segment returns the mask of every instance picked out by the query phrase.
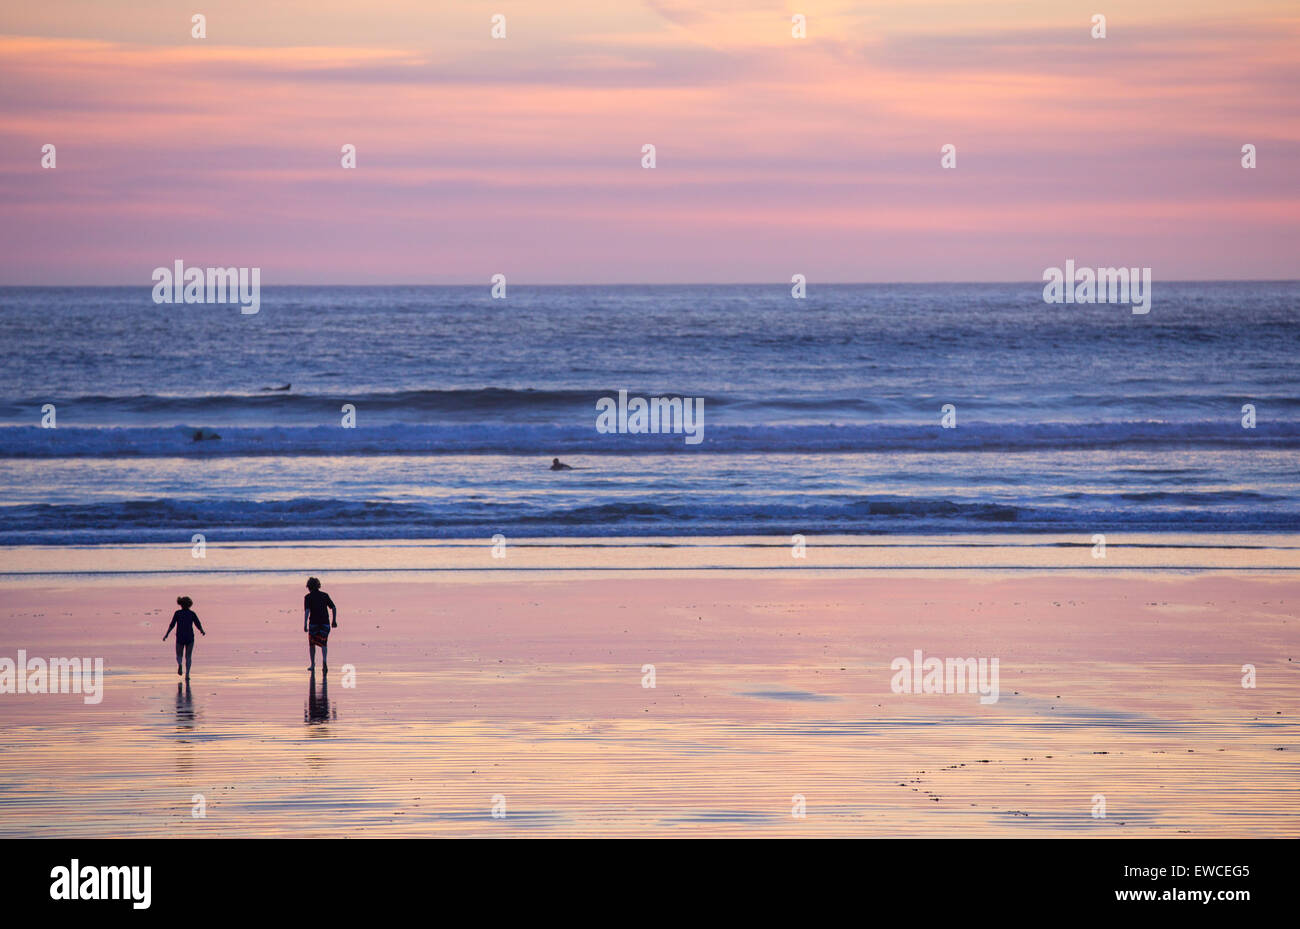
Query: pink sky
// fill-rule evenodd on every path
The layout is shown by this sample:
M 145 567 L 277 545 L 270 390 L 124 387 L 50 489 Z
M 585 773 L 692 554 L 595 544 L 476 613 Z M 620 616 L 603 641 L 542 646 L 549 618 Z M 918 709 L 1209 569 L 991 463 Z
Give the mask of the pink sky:
M 1151 266 L 1156 278 L 1300 278 L 1300 9 L 1291 0 L 973 3 L 902 0 L 865 4 L 747 0 L 640 2 L 372 2 L 195 2 L 207 19 L 207 39 L 191 39 L 190 13 L 162 0 L 117 5 L 51 0 L 0 10 L 0 284 L 148 283 L 152 268 L 172 263 L 261 266 L 263 283 L 482 283 L 499 271 L 515 282 L 787 281 L 797 271 L 814 281 L 1038 280 L 1044 268 L 1061 264 Z M 957 145 L 957 170 L 940 169 L 940 147 Z M 489 37 L 491 14 L 507 16 L 507 39 Z M 791 14 L 807 15 L 807 39 L 790 37 Z M 357 145 L 358 169 L 340 167 L 342 144 Z M 40 168 L 41 145 L 57 145 L 57 169 Z M 1258 168 L 1241 168 L 1242 144 L 1258 146 Z M 1107 38 L 1090 37 L 1092 13 L 1107 15 Z M 658 167 L 640 167 L 642 144 L 657 145 Z

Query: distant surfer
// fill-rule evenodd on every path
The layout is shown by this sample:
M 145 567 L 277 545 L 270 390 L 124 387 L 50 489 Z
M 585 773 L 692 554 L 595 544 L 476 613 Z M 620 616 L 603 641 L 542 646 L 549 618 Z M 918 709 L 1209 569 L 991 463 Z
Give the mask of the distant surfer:
M 192 600 L 187 596 L 181 596 L 176 599 L 180 609 L 175 612 L 168 628 L 163 637 L 164 642 L 174 627 L 176 631 L 175 646 L 178 676 L 182 673 L 182 659 L 184 663 L 184 673 L 187 680 L 192 662 L 192 654 L 195 641 L 193 630 L 196 626 L 200 633 L 207 636 L 196 614 L 191 610 Z
M 315 649 L 319 645 L 321 649 L 323 668 L 323 672 L 328 672 L 327 641 L 331 627 L 337 628 L 337 609 L 329 595 L 320 589 L 320 580 L 311 576 L 306 583 L 309 592 L 304 597 L 304 631 L 309 637 L 310 671 L 315 671 Z
M 554 457 L 550 468 L 551 471 L 556 471 L 573 470 L 572 466 L 563 463 L 557 458 Z

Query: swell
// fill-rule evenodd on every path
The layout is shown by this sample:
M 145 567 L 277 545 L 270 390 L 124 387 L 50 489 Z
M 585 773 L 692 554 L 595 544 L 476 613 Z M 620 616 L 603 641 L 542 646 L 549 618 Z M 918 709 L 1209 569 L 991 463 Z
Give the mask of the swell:
M 186 421 L 219 428 L 223 424 L 307 425 L 338 421 L 342 403 L 350 403 L 373 422 L 417 424 L 439 419 L 470 423 L 497 422 L 569 423 L 594 416 L 597 398 L 618 396 L 619 389 L 524 389 L 488 387 L 468 389 L 432 389 L 385 391 L 347 390 L 326 394 L 268 389 L 256 392 L 192 396 L 146 393 L 115 395 L 45 396 L 0 400 L 0 423 L 18 425 L 39 422 L 43 405 L 53 403 L 64 420 L 104 427 L 148 424 L 164 426 Z M 725 415 L 728 425 L 800 422 L 811 425 L 849 421 L 864 424 L 911 421 L 922 408 L 938 418 L 940 401 L 891 391 L 854 396 L 840 391 L 783 393 L 777 389 L 759 396 L 711 391 L 628 388 L 628 396 L 703 396 L 709 415 Z M 1216 389 L 1149 391 L 1112 395 L 1004 385 L 1004 397 L 959 405 L 965 413 L 987 420 L 1086 420 L 1088 412 L 1105 414 L 1113 421 L 1172 418 L 1170 410 L 1210 416 L 1223 409 L 1226 420 L 1234 421 L 1241 401 Z M 1300 398 L 1283 395 L 1254 396 L 1256 407 L 1269 412 L 1260 419 L 1294 419 L 1300 411 Z
M 1300 422 L 1262 422 L 1254 429 L 1244 429 L 1235 421 L 1060 423 L 966 422 L 951 430 L 931 424 L 807 424 L 760 426 L 709 423 L 706 415 L 702 443 L 688 444 L 684 433 L 638 435 L 597 433 L 593 415 L 590 425 L 575 426 L 529 423 L 392 424 L 343 429 L 340 425 L 300 426 L 236 426 L 213 429 L 200 425 L 105 427 L 59 426 L 50 430 L 34 426 L 0 426 L 0 458 L 353 455 L 517 454 L 521 455 L 711 453 L 979 452 L 1054 450 L 1218 448 L 1287 449 L 1300 447 Z
M 564 536 L 789 534 L 794 532 L 928 534 L 975 532 L 1077 532 L 1089 535 L 1099 527 L 1136 532 L 1245 532 L 1294 531 L 1299 513 L 1295 504 L 1262 506 L 1258 494 L 1235 492 L 1179 494 L 1179 505 L 1144 505 L 1125 494 L 1093 494 L 1083 501 L 1048 498 L 1041 502 L 948 499 L 943 497 L 843 496 L 815 500 L 793 497 L 744 504 L 705 495 L 675 503 L 652 497 L 584 504 L 463 500 L 413 503 L 386 500 L 303 497 L 281 500 L 229 499 L 152 499 L 80 504 L 27 504 L 0 508 L 0 544 L 93 544 L 172 541 L 188 544 L 192 532 L 207 532 L 209 540 L 399 539 L 488 537 L 497 532 L 520 537 Z

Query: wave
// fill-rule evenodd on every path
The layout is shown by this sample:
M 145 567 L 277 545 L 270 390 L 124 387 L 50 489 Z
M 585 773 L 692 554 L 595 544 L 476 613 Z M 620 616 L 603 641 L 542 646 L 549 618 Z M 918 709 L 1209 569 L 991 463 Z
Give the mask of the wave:
M 588 427 L 528 423 L 446 424 L 394 424 L 344 429 L 340 426 L 234 426 L 213 430 L 204 426 L 60 427 L 0 426 L 0 458 L 225 456 L 505 454 L 531 455 L 709 453 L 994 452 L 1042 450 L 1153 449 L 1193 448 L 1288 449 L 1300 447 L 1300 422 L 1265 422 L 1248 431 L 1233 420 L 1178 422 L 1032 423 L 968 422 L 949 430 L 938 425 L 892 424 L 857 425 L 813 424 L 771 426 L 705 425 L 701 444 L 688 445 L 683 434 L 621 435 L 596 433 L 593 418 Z
M 250 416 L 290 419 L 296 416 L 335 418 L 342 403 L 352 403 L 369 414 L 400 412 L 408 414 L 424 413 L 470 417 L 510 412 L 572 412 L 575 408 L 592 409 L 598 396 L 616 395 L 618 391 L 497 388 L 389 391 L 358 391 L 335 394 L 306 394 L 277 389 L 281 385 L 271 385 L 257 392 L 185 396 L 158 394 L 108 395 L 94 394 L 67 398 L 47 397 L 0 403 L 0 421 L 31 420 L 45 403 L 52 402 L 61 410 L 72 410 L 91 421 L 116 421 L 112 417 L 174 418 L 185 416 L 201 417 L 209 422 L 239 421 Z M 727 398 L 717 398 L 720 404 L 728 403 Z
M 1088 537 L 1100 527 L 1131 532 L 1250 532 L 1295 531 L 1297 506 L 1261 508 L 1230 494 L 1208 493 L 1179 507 L 1137 505 L 1118 496 L 1095 495 L 1084 505 L 892 497 L 787 500 L 739 503 L 715 496 L 672 502 L 644 498 L 577 505 L 463 500 L 428 503 L 308 497 L 279 500 L 227 499 L 154 499 L 84 504 L 26 504 L 0 508 L 0 544 L 92 544 L 166 542 L 189 545 L 192 532 L 203 532 L 209 541 L 464 538 L 488 538 L 499 531 L 510 537 L 690 535 L 835 534 L 933 534 L 979 532 L 1078 532 Z
M 521 422 L 561 425 L 594 417 L 597 398 L 618 396 L 618 389 L 549 389 L 488 387 L 482 388 L 381 391 L 357 390 L 326 394 L 266 389 L 254 392 L 191 396 L 145 393 L 119 395 L 91 394 L 70 397 L 46 396 L 0 401 L 0 422 L 17 425 L 38 422 L 44 404 L 55 403 L 60 417 L 95 426 L 164 425 L 193 421 L 209 426 L 252 424 L 299 426 L 337 422 L 342 404 L 349 403 L 374 424 Z M 703 396 L 708 415 L 724 416 L 727 424 L 804 423 L 903 423 L 915 417 L 918 405 L 932 407 L 937 421 L 941 402 L 931 397 L 903 395 L 850 395 L 840 392 L 773 392 L 758 396 L 689 390 L 666 390 L 661 385 L 655 389 L 629 389 L 629 396 Z M 1197 411 L 1201 416 L 1216 410 L 1238 410 L 1240 401 L 1211 390 L 1200 392 L 1129 393 L 1117 396 L 1100 393 L 1050 393 L 1013 390 L 1000 401 L 985 397 L 963 407 L 987 420 L 1035 411 L 1044 419 L 1075 420 L 1081 411 L 1114 410 L 1116 419 L 1140 420 L 1166 410 Z M 1254 396 L 1256 407 L 1293 419 L 1300 410 L 1300 396 Z

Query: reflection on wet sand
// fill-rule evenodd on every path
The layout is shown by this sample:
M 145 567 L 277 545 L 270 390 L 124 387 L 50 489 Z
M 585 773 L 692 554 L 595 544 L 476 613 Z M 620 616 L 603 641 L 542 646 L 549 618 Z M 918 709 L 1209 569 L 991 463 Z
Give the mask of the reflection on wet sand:
M 193 694 L 188 678 L 184 683 L 178 682 L 176 691 L 175 706 L 176 728 L 180 730 L 193 730 L 196 716 L 193 698 Z
M 1300 584 L 1287 577 L 981 575 L 967 578 L 825 577 L 816 581 L 745 577 L 558 581 L 378 583 L 331 590 L 358 605 L 331 645 L 345 673 L 331 703 L 326 677 L 311 676 L 302 695 L 301 616 L 279 587 L 234 579 L 193 586 L 213 620 L 201 679 L 171 691 L 175 665 L 148 623 L 116 623 L 113 614 L 147 616 L 156 588 L 6 589 L 0 631 L 35 654 L 103 654 L 106 672 L 103 704 L 87 706 L 77 694 L 0 696 L 0 836 L 485 836 L 505 833 L 564 836 L 1300 836 L 1300 739 L 1294 623 Z M 968 694 L 892 692 L 890 660 L 919 648 L 929 655 L 1000 657 L 1002 697 L 991 706 Z M 205 818 L 189 815 L 194 796 L 207 797 Z M 507 798 L 507 818 L 490 816 L 496 795 Z M 1243 687 L 1241 668 L 1256 668 L 1257 687 Z M 806 817 L 791 816 L 794 796 L 806 798 Z M 645 664 L 656 666 L 656 687 L 643 687 Z M 1107 817 L 1093 816 L 1101 794 Z
M 186 737 L 192 734 L 197 716 L 190 683 L 187 678 L 183 683 L 178 680 L 175 699 L 175 727 L 177 734 L 181 736 L 177 741 L 177 750 L 175 758 L 175 768 L 178 780 L 185 784 L 193 775 L 195 761 L 192 740 Z
M 337 720 L 337 710 L 332 711 L 328 695 L 328 674 L 322 675 L 318 692 L 316 673 L 312 671 L 309 678 L 307 702 L 304 711 L 304 721 L 310 726 L 332 720 Z

